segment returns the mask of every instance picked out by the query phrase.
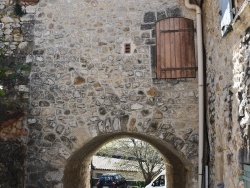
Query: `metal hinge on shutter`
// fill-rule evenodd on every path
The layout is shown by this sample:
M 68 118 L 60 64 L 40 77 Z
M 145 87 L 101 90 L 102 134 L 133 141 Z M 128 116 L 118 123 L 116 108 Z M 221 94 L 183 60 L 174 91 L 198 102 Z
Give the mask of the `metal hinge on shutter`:
M 233 19 L 233 13 L 232 0 L 220 0 L 220 8 L 221 24 L 221 32 L 222 36 L 223 36 L 229 32 L 232 28 L 231 23 Z

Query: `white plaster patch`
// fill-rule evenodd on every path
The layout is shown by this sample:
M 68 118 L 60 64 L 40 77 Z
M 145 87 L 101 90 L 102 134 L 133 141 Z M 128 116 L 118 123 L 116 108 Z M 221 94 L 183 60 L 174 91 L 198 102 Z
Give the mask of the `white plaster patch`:
M 10 17 L 6 16 L 5 18 L 4 16 L 1 20 L 1 22 L 6 23 L 10 23 L 14 22 L 14 19 Z
M 131 107 L 132 110 L 138 110 L 143 108 L 143 105 L 136 103 L 135 105 L 134 103 Z
M 114 131 L 115 130 L 121 130 L 120 122 L 118 118 L 115 118 L 113 124 Z
M 63 184 L 61 183 L 56 185 L 55 184 L 54 188 L 63 188 Z
M 18 46 L 19 49 L 23 49 L 29 44 L 26 42 L 21 42 Z
M 29 92 L 29 88 L 25 85 L 19 85 L 19 91 L 25 92 Z
M 28 123 L 31 124 L 36 123 L 36 119 L 34 118 L 32 119 L 28 119 Z
M 65 149 L 64 148 L 60 148 L 59 151 L 59 156 L 63 157 L 64 159 L 68 159 L 70 156 L 69 152 Z
M 37 61 L 42 62 L 44 61 L 44 58 L 40 56 L 36 58 Z
M 90 133 L 93 137 L 98 135 L 98 132 L 95 126 L 89 126 L 88 128 Z
M 34 6 L 28 5 L 30 6 L 26 6 L 25 9 L 26 13 L 35 13 L 36 11 L 36 6 Z

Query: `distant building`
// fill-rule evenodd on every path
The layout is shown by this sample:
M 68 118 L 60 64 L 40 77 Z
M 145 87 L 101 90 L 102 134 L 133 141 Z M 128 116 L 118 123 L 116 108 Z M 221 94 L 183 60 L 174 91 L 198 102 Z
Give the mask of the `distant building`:
M 123 159 L 113 158 L 98 156 L 93 156 L 92 163 L 92 174 L 91 172 L 92 176 L 93 179 L 97 179 L 103 174 L 107 173 L 111 173 L 116 172 L 114 173 L 119 173 L 123 176 L 128 180 L 144 181 L 143 176 L 139 170 L 139 169 L 136 168 L 136 161 L 132 161 Z M 127 165 L 130 164 L 132 165 Z

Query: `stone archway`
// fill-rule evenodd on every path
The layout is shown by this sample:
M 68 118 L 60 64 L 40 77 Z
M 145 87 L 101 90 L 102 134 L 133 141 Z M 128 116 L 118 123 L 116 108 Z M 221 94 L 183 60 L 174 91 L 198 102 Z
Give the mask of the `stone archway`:
M 134 1 L 119 1 L 115 0 L 103 1 L 76 0 L 72 1 L 50 1 L 40 0 L 36 17 L 34 33 L 35 41 L 33 52 L 33 61 L 30 79 L 30 110 L 28 122 L 29 136 L 27 151 L 27 167 L 25 183 L 29 188 L 44 187 L 61 187 L 63 183 L 65 188 L 82 187 L 87 187 L 85 174 L 90 158 L 101 145 L 117 137 L 134 137 L 148 142 L 161 152 L 162 156 L 168 159 L 173 167 L 173 174 L 174 188 L 192 188 L 197 186 L 197 174 L 195 168 L 197 167 L 198 131 L 197 79 L 177 80 L 155 80 L 155 71 L 154 52 L 155 38 L 153 30 L 156 19 L 171 15 L 172 10 L 176 10 L 176 1 L 172 0 L 168 2 L 168 9 L 164 8 L 165 2 L 148 0 Z M 127 43 L 131 44 L 131 54 L 124 53 L 123 46 Z M 191 19 L 192 15 L 182 14 Z M 178 12 L 185 7 L 180 5 Z
M 160 139 L 159 138 L 144 134 L 137 133 L 121 132 L 118 133 L 112 133 L 98 136 L 94 138 L 90 141 L 85 144 L 78 150 L 72 154 L 67 163 L 64 172 L 63 184 L 65 188 L 74 188 L 72 187 L 80 188 L 84 188 L 89 187 L 89 166 L 92 155 L 102 146 L 108 142 L 117 139 L 124 137 L 131 137 L 139 139 L 145 141 L 149 143 L 159 151 L 165 160 L 166 160 L 170 163 L 172 168 L 172 172 L 167 174 L 169 182 L 173 181 L 173 185 L 167 188 L 185 188 L 190 187 L 191 183 L 190 178 L 194 172 L 194 167 L 169 144 L 167 142 Z M 169 170 L 171 168 L 167 167 Z

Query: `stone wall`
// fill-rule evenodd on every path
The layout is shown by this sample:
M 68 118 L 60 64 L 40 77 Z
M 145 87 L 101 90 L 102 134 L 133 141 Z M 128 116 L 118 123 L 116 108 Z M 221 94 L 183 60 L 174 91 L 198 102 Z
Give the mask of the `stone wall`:
M 194 19 L 194 14 L 188 14 L 182 1 L 160 1 L 154 0 L 124 1 L 110 0 L 106 1 L 86 0 L 56 0 L 52 1 L 42 0 L 37 4 L 34 37 L 35 45 L 32 58 L 30 112 L 28 122 L 29 130 L 27 174 L 26 185 L 30 187 L 62 187 L 62 179 L 65 166 L 75 153 L 87 143 L 99 136 L 114 133 L 136 133 L 155 137 L 162 141 L 192 166 L 189 170 L 195 178 L 188 179 L 190 187 L 197 187 L 197 175 L 194 175 L 197 167 L 197 147 L 198 143 L 197 126 L 198 111 L 197 106 L 197 79 L 171 80 L 156 80 L 154 71 L 155 65 L 155 38 L 154 25 L 156 20 L 171 16 L 183 16 Z M 131 43 L 132 54 L 124 54 L 124 43 Z M 80 173 L 83 179 L 87 172 L 76 172 L 75 183 Z M 104 140 L 98 145 L 93 141 L 97 148 L 92 148 L 92 152 L 109 140 Z M 79 164 L 72 161 L 72 169 Z M 86 179 L 84 184 L 75 186 L 83 187 L 87 186 Z M 83 159 L 82 164 L 88 161 Z
M 0 187 L 5 188 L 23 188 L 24 186 L 24 169 L 25 157 L 26 147 L 22 142 L 18 141 L 0 141 L 0 147 L 1 151 L 0 158 Z
M 23 80 L 19 79 L 10 83 L 4 82 L 1 75 L 1 80 L 0 85 L 4 87 L 5 95 L 0 97 L 0 177 L 0 187 L 9 188 L 20 188 L 24 187 L 26 147 L 28 131 L 26 125 L 27 125 L 25 115 L 27 114 L 29 102 L 28 100 L 29 96 L 29 91 L 28 82 L 29 72 L 22 71 L 19 75 L 22 76 Z M 0 0 L 0 60 L 1 74 L 10 74 L 14 71 L 20 71 L 18 67 L 29 66 L 31 62 L 31 56 L 33 45 L 34 7 L 27 4 L 22 8 L 26 8 L 26 14 L 22 17 L 15 11 L 15 7 L 20 5 L 16 5 L 15 1 Z M 12 71 L 6 72 L 2 71 L 6 66 Z
M 0 126 L 0 150 L 5 152 L 0 153 L 0 187 L 24 187 L 24 158 L 27 146 L 26 180 L 25 187 L 62 187 L 65 165 L 74 167 L 74 156 L 84 164 L 90 158 L 81 158 L 80 154 L 88 155 L 93 153 L 103 144 L 122 135 L 135 135 L 139 138 L 147 138 L 164 156 L 179 156 L 177 162 L 189 161 L 191 173 L 189 177 L 188 187 L 197 187 L 197 157 L 198 133 L 197 84 L 197 79 L 175 80 L 155 80 L 155 22 L 166 17 L 179 16 L 195 19 L 193 12 L 184 8 L 184 1 L 141 0 L 137 1 L 93 0 L 41 0 L 22 0 L 18 1 L 27 12 L 21 18 L 13 13 L 14 1 L 0 0 L 0 52 L 7 56 L 16 56 L 17 63 L 30 65 L 32 63 L 30 90 L 26 84 L 14 88 L 23 107 L 27 107 L 28 92 L 30 91 L 30 111 L 27 122 L 23 116 L 26 112 L 4 111 L 4 116 L 15 117 Z M 209 133 L 210 155 L 209 165 L 210 169 L 210 187 L 222 186 L 240 188 L 244 185 L 237 177 L 242 173 L 242 163 L 249 163 L 249 114 L 248 110 L 249 80 L 249 51 L 250 31 L 246 29 L 238 33 L 232 31 L 222 38 L 220 32 L 219 5 L 217 1 L 204 1 L 203 8 L 204 34 L 206 54 L 207 110 L 207 122 Z M 132 53 L 124 54 L 124 43 L 131 44 Z M 91 145 L 91 150 L 86 149 L 76 155 L 78 151 Z M 79 176 L 88 172 L 78 171 Z M 83 184 L 78 187 L 87 185 L 85 178 Z M 112 135 L 107 140 L 105 135 Z
M 3 152 L 0 156 L 0 187 L 23 187 L 24 181 L 24 159 L 27 145 L 26 182 L 26 187 L 61 187 L 64 169 L 73 154 L 91 140 L 103 135 L 122 133 L 134 133 L 142 135 L 157 137 L 165 143 L 170 145 L 173 150 L 197 168 L 197 114 L 197 83 L 196 79 L 176 80 L 155 80 L 156 57 L 155 42 L 155 22 L 166 17 L 182 16 L 194 19 L 194 14 L 185 8 L 182 1 L 130 1 L 118 3 L 112 0 L 104 1 L 87 0 L 83 1 L 60 0 L 52 1 L 41 0 L 36 7 L 37 0 L 24 0 L 19 3 L 26 9 L 26 14 L 20 17 L 13 13 L 13 2 L 1 0 L 0 49 L 8 56 L 17 56 L 16 61 L 21 64 L 32 64 L 30 110 L 27 127 L 23 112 L 17 112 L 7 111 L 6 116 L 15 117 L 1 124 L 0 131 L 0 148 Z M 232 31 L 222 38 L 219 29 L 220 24 L 218 3 L 213 1 L 205 1 L 203 5 L 204 37 L 205 41 L 207 73 L 207 110 L 210 150 L 210 187 L 243 187 L 243 182 L 237 178 L 242 172 L 242 163 L 249 163 L 249 115 L 248 111 L 249 59 L 249 29 L 239 33 Z M 22 100 L 27 101 L 29 87 L 24 85 L 15 88 Z M 124 43 L 131 43 L 132 54 L 124 54 Z M 196 187 L 197 177 L 192 169 L 194 179 L 188 183 L 190 187 Z M 100 146 L 102 142 L 98 142 L 96 149 Z M 23 106 L 28 106 L 24 101 Z
M 249 163 L 249 114 L 248 107 L 249 85 L 249 29 L 240 32 L 232 31 L 222 38 L 220 34 L 220 27 L 219 6 L 218 2 L 210 0 L 212 1 L 205 1 L 203 8 L 204 27 L 205 39 L 205 45 L 207 56 L 206 60 L 207 70 L 207 111 L 210 148 L 210 160 L 209 164 L 210 170 L 210 187 L 217 187 L 222 186 L 233 188 L 238 188 L 243 187 L 243 182 L 239 180 L 239 177 L 242 173 L 242 163 Z M 242 20 L 236 22 L 240 22 L 245 20 Z
M 1 76 L 1 80 L 0 84 L 4 87 L 5 95 L 1 96 L 0 108 L 10 109 L 14 111 L 18 109 L 28 109 L 29 87 L 29 71 L 32 60 L 31 58 L 33 47 L 33 38 L 34 16 L 35 6 L 27 5 L 22 7 L 17 1 L 1 0 L 0 3 L 0 40 Z M 1 116 L 0 122 L 4 121 Z

